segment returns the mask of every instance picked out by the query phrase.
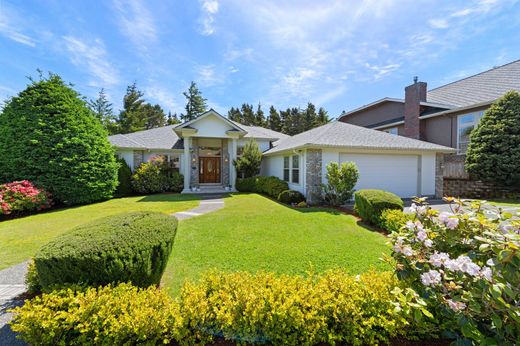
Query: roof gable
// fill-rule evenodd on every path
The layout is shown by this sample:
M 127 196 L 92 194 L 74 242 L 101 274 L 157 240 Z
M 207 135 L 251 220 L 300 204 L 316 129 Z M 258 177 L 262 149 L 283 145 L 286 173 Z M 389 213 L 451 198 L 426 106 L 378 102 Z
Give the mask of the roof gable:
M 175 129 L 177 133 L 184 128 L 193 128 L 198 129 L 197 123 L 207 121 L 208 118 L 213 118 L 222 123 L 228 126 L 228 130 L 232 130 L 245 133 L 246 131 L 237 123 L 233 122 L 226 117 L 223 116 L 214 110 L 210 109 L 200 115 L 196 118 L 176 126 Z

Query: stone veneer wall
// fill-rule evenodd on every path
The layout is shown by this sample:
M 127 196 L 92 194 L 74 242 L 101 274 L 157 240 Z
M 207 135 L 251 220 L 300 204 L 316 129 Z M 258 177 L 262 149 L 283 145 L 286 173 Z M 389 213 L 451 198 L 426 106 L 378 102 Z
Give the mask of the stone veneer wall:
M 306 181 L 307 203 L 312 204 L 318 203 L 321 201 L 322 191 L 322 150 L 318 149 L 308 149 L 306 153 Z
M 133 168 L 134 170 L 138 168 L 143 162 L 144 158 L 144 151 L 140 150 L 134 150 L 133 153 Z
M 458 178 L 444 178 L 444 195 L 447 196 L 465 198 L 479 198 L 483 199 L 494 198 L 501 198 L 505 197 L 512 192 L 510 189 L 497 187 L 492 184 L 477 180 Z
M 228 142 L 225 140 L 223 140 L 222 147 L 221 171 L 222 175 L 222 185 L 224 186 L 228 186 L 230 185 L 229 176 L 230 175 L 229 164 L 230 156 L 228 150 Z M 225 161 L 226 157 L 228 160 L 228 162 Z
M 192 138 L 192 152 L 190 152 L 190 187 L 199 187 L 199 153 L 197 140 L 196 138 Z M 192 160 L 194 159 L 195 161 Z
M 444 195 L 444 178 L 443 174 L 444 154 L 437 153 L 436 155 L 435 174 L 435 197 L 438 198 L 442 198 Z

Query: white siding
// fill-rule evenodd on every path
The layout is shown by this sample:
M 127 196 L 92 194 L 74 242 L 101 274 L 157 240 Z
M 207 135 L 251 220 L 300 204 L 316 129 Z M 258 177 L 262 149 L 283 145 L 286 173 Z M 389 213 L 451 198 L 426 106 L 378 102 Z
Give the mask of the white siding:
M 422 155 L 422 165 L 421 169 L 422 173 L 421 180 L 421 191 L 422 195 L 435 195 L 435 175 L 436 157 L 435 153 L 428 153 Z
M 263 158 L 261 170 L 261 174 L 265 176 L 274 176 L 279 178 L 283 180 L 283 161 L 284 156 L 267 156 Z M 305 194 L 304 175 L 304 166 L 305 166 L 303 154 L 300 154 L 299 180 L 299 184 L 288 182 L 289 188 L 300 192 Z M 292 156 L 293 154 L 287 156 Z
M 133 170 L 133 150 L 129 149 L 117 149 L 116 151 L 116 155 L 121 158 L 123 158 L 131 169 Z
M 232 130 L 231 126 L 221 119 L 214 115 L 209 115 L 193 123 L 193 127 L 197 129 L 196 137 L 208 137 L 217 138 L 228 137 L 226 131 Z

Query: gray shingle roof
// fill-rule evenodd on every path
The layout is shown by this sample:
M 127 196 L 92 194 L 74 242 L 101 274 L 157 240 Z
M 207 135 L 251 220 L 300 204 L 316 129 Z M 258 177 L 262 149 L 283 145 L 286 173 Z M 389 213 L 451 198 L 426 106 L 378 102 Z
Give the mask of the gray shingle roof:
M 162 149 L 183 149 L 183 140 L 172 130 L 177 126 L 173 125 L 172 125 L 125 134 L 120 134 L 109 136 L 109 140 L 114 146 L 122 148 Z M 245 136 L 245 138 L 257 138 L 277 140 L 283 138 L 287 138 L 287 135 L 265 128 L 238 124 L 243 129 L 248 132 Z
M 510 90 L 515 90 L 520 91 L 520 60 L 515 61 L 454 82 L 428 91 L 427 98 L 429 102 L 433 102 L 461 107 L 494 100 L 500 97 Z
M 335 121 L 322 126 L 279 141 L 275 143 L 276 146 L 265 153 L 267 155 L 308 146 L 311 147 L 338 147 L 362 149 L 403 150 L 446 152 L 454 152 L 454 149 L 431 143 L 395 135 L 350 124 L 337 121 Z

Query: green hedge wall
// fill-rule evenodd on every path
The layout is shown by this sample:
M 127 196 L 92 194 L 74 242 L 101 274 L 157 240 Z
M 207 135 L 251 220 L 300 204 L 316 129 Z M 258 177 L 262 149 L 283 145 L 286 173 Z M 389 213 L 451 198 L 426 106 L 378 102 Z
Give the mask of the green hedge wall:
M 306 200 L 304 195 L 298 191 L 292 190 L 286 190 L 279 194 L 278 199 L 281 202 L 285 204 L 297 204 Z
M 42 288 L 69 283 L 84 283 L 90 285 L 102 285 L 115 282 L 132 282 L 135 286 L 145 287 L 154 284 L 158 286 L 172 248 L 177 226 L 177 219 L 161 213 L 151 212 L 133 212 L 120 214 L 100 219 L 88 224 L 77 227 L 72 231 L 55 239 L 41 248 L 34 259 L 39 282 Z
M 258 177 L 253 177 L 241 179 L 237 179 L 236 184 L 236 189 L 241 192 L 252 192 L 264 194 L 277 199 L 280 194 L 284 191 L 289 189 L 287 182 L 284 181 L 276 177 L 272 176 L 267 177 L 263 176 L 256 176 Z
M 391 209 L 402 210 L 404 206 L 402 199 L 393 193 L 381 190 L 367 190 L 360 190 L 355 193 L 355 211 L 366 221 L 375 225 L 382 226 L 382 220 L 381 215 L 384 210 Z

